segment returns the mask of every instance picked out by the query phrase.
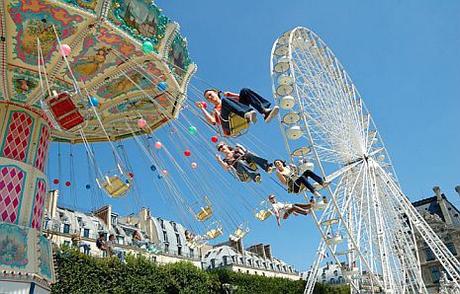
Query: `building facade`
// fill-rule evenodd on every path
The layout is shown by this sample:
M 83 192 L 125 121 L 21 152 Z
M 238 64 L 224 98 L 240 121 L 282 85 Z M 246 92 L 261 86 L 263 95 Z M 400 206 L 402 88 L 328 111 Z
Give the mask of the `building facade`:
M 237 242 L 229 241 L 215 246 L 204 254 L 202 258 L 203 269 L 208 270 L 219 268 L 226 268 L 233 271 L 247 274 L 271 277 L 285 278 L 293 280 L 299 280 L 301 275 L 290 265 L 279 259 L 272 256 L 271 250 L 271 246 L 266 244 L 261 244 L 253 245 L 245 249 L 244 248 L 242 238 Z
M 104 257 L 104 252 L 96 247 L 96 241 L 99 234 L 103 233 L 106 237 L 111 234 L 115 235 L 117 249 L 137 256 L 142 255 L 160 264 L 171 263 L 181 261 L 187 261 L 204 270 L 225 267 L 233 271 L 262 276 L 287 278 L 294 280 L 301 278 L 295 269 L 281 260 L 273 257 L 271 253 L 271 246 L 262 244 L 253 245 L 244 250 L 242 239 L 237 242 L 230 241 L 216 245 L 205 245 L 199 249 L 193 249 L 186 245 L 185 228 L 179 223 L 152 216 L 149 208 L 142 208 L 139 213 L 126 216 L 120 216 L 112 210 L 111 206 L 104 206 L 90 213 L 86 213 L 67 208 L 57 206 L 59 195 L 58 191 L 51 191 L 46 203 L 43 230 L 44 234 L 57 246 L 77 246 L 81 252 L 98 257 Z M 133 238 L 136 233 L 141 235 L 141 243 Z
M 447 198 L 438 187 L 434 187 L 433 190 L 435 195 L 412 203 L 414 206 L 424 218 L 430 226 L 456 258 L 460 249 L 460 212 Z M 439 293 L 440 289 L 440 282 L 443 275 L 443 268 L 430 248 L 418 234 L 417 237 L 417 245 L 419 253 L 422 273 L 422 276 L 429 293 Z M 457 193 L 460 189 L 456 188 Z

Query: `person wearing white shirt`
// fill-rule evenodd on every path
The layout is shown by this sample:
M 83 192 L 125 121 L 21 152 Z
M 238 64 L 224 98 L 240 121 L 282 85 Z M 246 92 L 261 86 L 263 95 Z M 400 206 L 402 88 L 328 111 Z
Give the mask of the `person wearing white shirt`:
M 300 203 L 287 203 L 277 202 L 275 194 L 270 194 L 272 195 L 269 195 L 268 199 L 272 207 L 271 211 L 275 216 L 276 217 L 278 226 L 280 225 L 280 220 L 282 216 L 283 219 L 287 219 L 292 213 L 295 215 L 299 214 L 306 215 L 308 214 L 310 209 L 312 205 L 311 203 L 306 204 Z

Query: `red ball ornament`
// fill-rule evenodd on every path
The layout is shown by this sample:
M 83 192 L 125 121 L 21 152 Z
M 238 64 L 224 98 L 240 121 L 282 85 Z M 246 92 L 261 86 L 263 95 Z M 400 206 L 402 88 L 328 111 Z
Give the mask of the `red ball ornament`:
M 130 178 L 134 178 L 134 174 L 131 172 L 129 172 L 128 175 Z
M 207 107 L 207 103 L 205 102 L 201 102 L 203 108 L 206 109 Z
M 191 151 L 187 149 L 187 150 L 184 151 L 184 155 L 187 157 L 191 156 Z
M 71 182 L 70 181 L 66 181 L 65 184 L 65 186 L 70 187 L 71 186 Z
M 59 185 L 59 179 L 53 179 L 53 184 L 57 185 L 58 183 Z
M 211 140 L 213 143 L 217 143 L 218 141 L 218 137 L 217 136 L 213 136 L 212 135 Z

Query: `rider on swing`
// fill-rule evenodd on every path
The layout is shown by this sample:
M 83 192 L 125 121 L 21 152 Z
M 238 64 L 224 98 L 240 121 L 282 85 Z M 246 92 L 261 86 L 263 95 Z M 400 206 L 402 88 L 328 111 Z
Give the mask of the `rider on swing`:
M 270 102 L 252 90 L 247 88 L 240 89 L 239 95 L 231 92 L 223 92 L 216 89 L 208 89 L 204 91 L 204 96 L 207 101 L 214 105 L 214 109 L 211 113 L 206 110 L 203 102 L 197 102 L 196 104 L 202 111 L 208 123 L 215 125 L 221 125 L 225 136 L 229 136 L 231 132 L 229 124 L 229 117 L 231 113 L 234 113 L 241 117 L 245 118 L 249 122 L 255 123 L 257 119 L 256 117 L 256 113 L 253 108 L 263 115 L 266 123 L 270 122 L 278 113 L 280 107 L 276 106 L 272 108 Z
M 226 156 L 222 159 L 220 155 L 216 155 L 216 158 L 220 165 L 226 170 L 233 168 L 235 169 L 238 177 L 241 181 L 246 181 L 249 179 L 255 182 L 259 183 L 261 179 L 260 173 L 256 170 L 258 166 L 264 170 L 265 172 L 270 173 L 275 169 L 274 166 L 265 159 L 260 157 L 249 151 L 240 145 L 236 145 L 236 147 L 232 147 L 222 142 L 217 145 L 217 150 Z

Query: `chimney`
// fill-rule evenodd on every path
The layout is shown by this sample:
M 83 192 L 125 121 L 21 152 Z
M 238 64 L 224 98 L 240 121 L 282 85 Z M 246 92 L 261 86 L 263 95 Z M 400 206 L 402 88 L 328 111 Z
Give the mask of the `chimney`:
M 142 221 L 145 221 L 149 219 L 151 215 L 150 213 L 150 209 L 145 207 L 142 207 L 139 213 L 140 217 Z
M 57 211 L 57 204 L 58 200 L 59 192 L 58 190 L 51 190 L 45 200 L 45 206 L 47 210 L 48 217 L 51 218 L 51 219 L 56 217 Z
M 265 257 L 268 259 L 272 260 L 272 258 L 271 245 L 267 244 L 269 245 L 264 245 L 264 249 L 263 247 L 265 253 Z
M 455 190 L 459 195 L 460 197 L 460 186 L 456 186 L 455 189 Z
M 94 215 L 99 218 L 102 222 L 106 224 L 109 230 L 113 229 L 112 228 L 111 217 L 112 213 L 112 209 L 110 205 L 106 205 L 93 212 Z
M 453 222 L 450 214 L 447 208 L 447 205 L 445 200 L 444 202 L 445 195 L 441 193 L 441 190 L 439 186 L 435 186 L 434 188 L 433 186 L 433 191 L 434 191 L 436 195 L 437 201 L 441 209 L 446 224 L 453 224 Z

